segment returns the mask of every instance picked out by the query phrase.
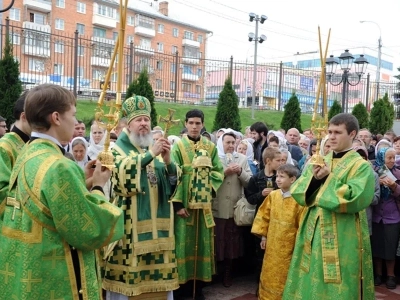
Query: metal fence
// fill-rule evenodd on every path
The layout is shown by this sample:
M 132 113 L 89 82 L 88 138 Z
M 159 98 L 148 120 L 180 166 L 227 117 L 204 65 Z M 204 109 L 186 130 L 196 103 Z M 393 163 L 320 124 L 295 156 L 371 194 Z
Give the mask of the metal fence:
M 52 83 L 61 85 L 71 90 L 80 98 L 97 99 L 110 63 L 116 40 L 97 37 L 85 37 L 77 31 L 73 34 L 56 34 L 51 32 L 50 26 L 24 22 L 23 27 L 19 27 L 6 20 L 6 24 L 0 27 L 0 51 L 2 51 L 7 35 L 12 42 L 15 59 L 20 62 L 20 78 L 26 89 L 41 83 Z M 253 73 L 253 63 L 235 61 L 233 57 L 226 59 L 212 59 L 201 57 L 201 53 L 189 47 L 184 48 L 183 54 L 175 53 L 166 53 L 161 47 L 153 48 L 137 45 L 128 40 L 124 46 L 124 56 L 116 61 L 109 85 L 109 98 L 115 95 L 117 65 L 121 58 L 123 65 L 123 91 L 136 78 L 143 69 L 147 69 L 156 100 L 162 101 L 211 105 L 215 105 L 227 77 L 231 75 L 233 87 L 239 98 L 240 107 L 251 107 L 252 99 Z M 257 75 L 255 104 L 257 109 L 282 109 L 294 91 L 298 96 L 302 111 L 306 113 L 313 111 L 315 96 L 321 72 L 294 68 L 280 63 L 275 64 L 258 64 L 256 71 Z M 369 108 L 376 99 L 377 92 L 381 96 L 388 92 L 389 99 L 397 103 L 400 99 L 400 90 L 397 82 L 371 82 L 368 74 L 355 86 L 349 86 L 346 95 L 349 110 L 357 103 L 362 102 Z M 336 100 L 342 101 L 342 83 L 337 86 L 327 83 L 328 107 Z

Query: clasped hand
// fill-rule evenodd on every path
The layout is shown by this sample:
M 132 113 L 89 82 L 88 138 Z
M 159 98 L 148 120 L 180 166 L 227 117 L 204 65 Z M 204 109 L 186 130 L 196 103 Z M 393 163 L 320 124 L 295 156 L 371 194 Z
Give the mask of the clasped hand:
M 161 155 L 163 159 L 164 163 L 169 164 L 170 162 L 170 155 L 171 145 L 168 140 L 169 139 L 163 138 L 161 138 L 156 141 L 151 149 L 155 156 Z
M 241 172 L 241 168 L 238 164 L 234 163 L 231 163 L 225 170 L 224 172 L 226 176 L 227 176 L 234 174 L 238 174 L 238 176 Z
M 326 164 L 324 166 L 314 165 L 313 168 L 313 175 L 315 179 L 320 180 L 326 177 L 330 174 L 330 171 Z

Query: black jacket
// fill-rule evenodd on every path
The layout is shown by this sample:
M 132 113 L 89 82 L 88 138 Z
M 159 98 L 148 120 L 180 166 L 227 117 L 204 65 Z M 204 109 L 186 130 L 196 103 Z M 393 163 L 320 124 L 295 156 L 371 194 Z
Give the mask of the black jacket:
M 247 189 L 246 187 L 245 190 L 245 195 L 248 202 L 253 205 L 257 205 L 257 211 L 259 207 L 263 202 L 266 197 L 262 195 L 262 191 L 267 187 L 267 179 L 271 177 L 269 177 L 265 176 L 264 169 L 263 169 L 251 177 L 248 183 Z M 278 188 L 276 184 L 276 173 L 275 173 L 272 178 L 273 188 L 274 190 Z

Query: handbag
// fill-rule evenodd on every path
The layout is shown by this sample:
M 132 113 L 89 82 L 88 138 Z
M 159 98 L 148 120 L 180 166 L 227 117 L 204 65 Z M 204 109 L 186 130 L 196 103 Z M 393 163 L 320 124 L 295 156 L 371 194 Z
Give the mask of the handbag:
M 253 224 L 254 219 L 255 215 L 256 205 L 250 205 L 247 200 L 243 195 L 237 202 L 235 206 L 234 207 L 234 221 L 237 226 L 249 226 Z

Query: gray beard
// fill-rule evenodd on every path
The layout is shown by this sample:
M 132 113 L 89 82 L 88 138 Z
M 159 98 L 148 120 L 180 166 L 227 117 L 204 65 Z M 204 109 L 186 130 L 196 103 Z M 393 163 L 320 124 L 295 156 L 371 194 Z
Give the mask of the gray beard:
M 144 135 L 136 134 L 132 132 L 131 131 L 129 137 L 132 144 L 141 148 L 146 148 L 153 144 L 153 135 L 151 132 L 147 134 Z

